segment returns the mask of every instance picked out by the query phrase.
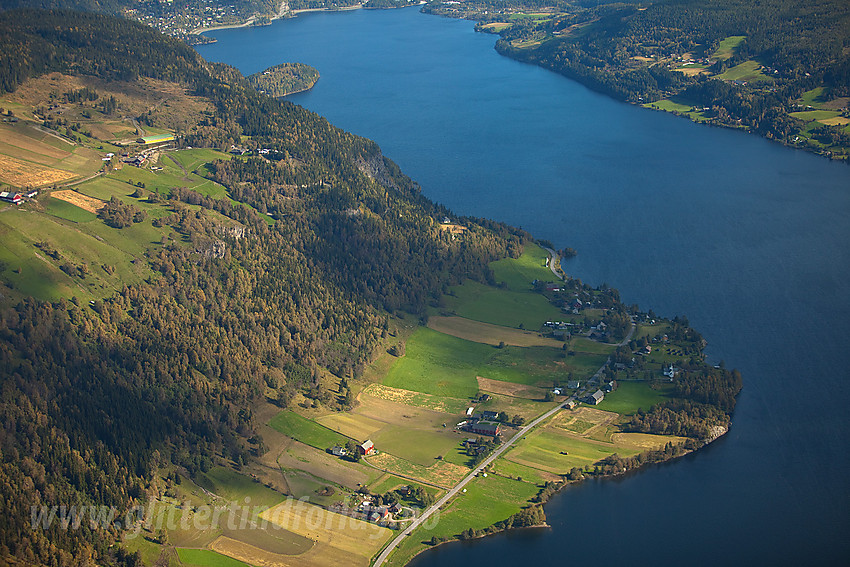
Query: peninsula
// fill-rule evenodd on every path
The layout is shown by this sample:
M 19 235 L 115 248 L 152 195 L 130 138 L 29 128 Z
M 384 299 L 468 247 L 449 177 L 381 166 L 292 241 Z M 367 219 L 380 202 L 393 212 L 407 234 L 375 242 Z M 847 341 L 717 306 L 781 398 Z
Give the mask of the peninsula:
M 248 76 L 246 80 L 259 92 L 277 98 L 311 89 L 316 83 L 320 76 L 316 69 L 308 65 L 300 63 L 284 63 L 269 68 L 265 70 Z
M 727 431 L 741 384 L 740 373 L 705 362 L 705 342 L 684 317 L 665 318 L 622 302 L 616 288 L 590 286 L 566 274 L 555 246 L 498 221 L 459 216 L 427 199 L 374 142 L 343 131 L 303 108 L 261 93 L 233 68 L 207 63 L 188 45 L 134 22 L 90 13 L 24 10 L 0 14 L 0 47 L 9 63 L 0 69 L 0 204 L 0 370 L 4 432 L 0 440 L 0 496 L 8 505 L 0 549 L 2 561 L 60 565 L 85 556 L 102 565 L 264 565 L 406 564 L 413 556 L 443 542 L 545 523 L 544 501 L 567 484 L 621 473 L 698 449 Z

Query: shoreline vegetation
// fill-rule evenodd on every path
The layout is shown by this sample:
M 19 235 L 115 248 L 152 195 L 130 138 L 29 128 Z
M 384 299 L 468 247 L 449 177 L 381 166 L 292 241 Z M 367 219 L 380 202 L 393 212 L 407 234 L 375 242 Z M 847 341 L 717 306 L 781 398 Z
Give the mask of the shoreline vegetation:
M 422 9 L 426 13 L 476 21 L 476 30 L 500 36 L 495 47 L 500 54 L 552 70 L 617 100 L 681 116 L 702 124 L 736 129 L 850 164 L 850 56 L 843 45 L 850 30 L 850 5 L 834 0 L 805 8 L 805 15 L 787 16 L 790 4 L 785 0 L 769 0 L 757 15 L 742 4 L 724 0 L 707 12 L 702 1 L 690 0 L 674 4 L 657 2 L 646 7 L 634 4 L 599 3 L 585 8 L 559 2 L 545 9 L 522 1 L 496 10 L 487 2 L 472 0 L 468 2 L 431 2 Z
M 739 372 L 706 362 L 705 341 L 684 317 L 666 318 L 622 302 L 616 288 L 589 285 L 566 274 L 573 254 L 498 221 L 460 216 L 428 200 L 375 143 L 335 128 L 324 119 L 292 103 L 260 94 L 237 70 L 207 63 L 189 46 L 126 20 L 85 13 L 26 10 L 0 16 L 0 37 L 18 72 L 4 78 L 0 184 L 20 201 L 0 209 L 0 283 L 0 372 L 4 389 L 0 418 L 17 426 L 0 440 L 0 497 L 10 504 L 2 554 L 55 565 L 75 549 L 86 548 L 95 560 L 117 567 L 165 564 L 176 556 L 198 556 L 203 564 L 269 564 L 286 557 L 320 566 L 338 564 L 340 556 L 365 567 L 379 557 L 398 567 L 439 542 L 545 523 L 544 502 L 569 483 L 620 474 L 689 453 L 728 429 L 742 382 Z M 29 507 L 70 502 L 118 509 L 120 520 L 82 532 L 31 524 Z M 125 515 L 149 501 L 188 520 L 159 527 Z M 203 514 L 213 507 L 242 514 L 244 530 Z M 282 532 L 258 527 L 271 517 Z M 420 521 L 439 510 L 439 522 Z

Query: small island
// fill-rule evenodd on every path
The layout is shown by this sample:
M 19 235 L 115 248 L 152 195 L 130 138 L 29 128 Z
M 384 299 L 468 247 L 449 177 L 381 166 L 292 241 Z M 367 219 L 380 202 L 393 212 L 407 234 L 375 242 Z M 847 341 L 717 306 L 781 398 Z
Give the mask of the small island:
M 308 65 L 300 63 L 283 63 L 246 77 L 250 84 L 259 92 L 277 98 L 283 97 L 292 94 L 309 90 L 314 86 L 320 77 L 319 71 Z

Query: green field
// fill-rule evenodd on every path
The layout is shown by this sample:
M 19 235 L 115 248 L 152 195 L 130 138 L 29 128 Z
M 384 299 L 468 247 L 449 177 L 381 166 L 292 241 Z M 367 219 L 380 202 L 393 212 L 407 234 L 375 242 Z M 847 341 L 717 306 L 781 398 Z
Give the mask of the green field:
M 529 482 L 537 484 L 543 484 L 548 480 L 552 480 L 551 474 L 548 475 L 538 469 L 510 461 L 504 458 L 499 458 L 494 463 L 492 467 L 496 474 L 513 478 L 520 478 L 525 482 Z
M 166 155 L 179 163 L 188 172 L 192 172 L 198 169 L 205 164 L 218 160 L 230 160 L 233 156 L 229 154 L 212 149 L 204 148 L 195 148 L 191 149 L 186 149 L 170 152 Z M 163 162 L 159 165 L 165 165 Z
M 632 415 L 640 408 L 647 410 L 653 405 L 670 399 L 672 385 L 665 385 L 653 390 L 647 382 L 637 381 L 619 381 L 617 390 L 605 395 L 605 399 L 595 407 L 601 410 L 614 412 L 624 415 Z
M 650 325 L 647 323 L 639 323 L 633 338 L 636 340 L 644 337 L 651 338 L 656 336 L 665 334 L 670 330 L 671 326 L 669 323 L 657 323 L 654 325 Z
M 315 422 L 288 410 L 283 410 L 269 422 L 269 426 L 278 431 L 301 442 L 318 449 L 323 450 L 340 443 L 344 444 L 350 439 Z
M 737 80 L 750 82 L 767 81 L 774 80 L 760 71 L 761 64 L 756 61 L 750 60 L 742 63 L 725 71 L 716 77 L 722 80 L 733 81 Z
M 194 549 L 178 548 L 177 552 L 181 562 L 184 566 L 211 567 L 251 567 L 245 563 L 210 550 L 202 549 Z
M 489 263 L 494 273 L 495 280 L 498 284 L 505 283 L 509 289 L 516 291 L 529 291 L 533 289 L 532 283 L 535 279 L 543 281 L 556 281 L 557 279 L 546 265 L 546 261 L 549 255 L 545 250 L 536 244 L 530 243 L 525 245 L 523 253 L 519 258 L 507 258 Z
M 610 443 L 601 443 L 564 434 L 552 429 L 544 428 L 531 432 L 523 443 L 516 448 L 510 450 L 505 457 L 509 460 L 556 474 L 566 474 L 574 467 L 583 467 L 587 465 L 592 465 L 602 459 L 616 452 L 621 456 L 628 456 L 638 453 L 635 449 L 620 447 Z
M 459 446 L 461 437 L 448 428 L 445 432 L 438 432 L 408 428 L 396 425 L 388 425 L 372 436 L 375 445 L 381 450 L 426 467 L 434 464 L 438 456 L 442 457 L 455 452 Z M 452 459 L 445 460 L 466 466 L 466 460 L 457 461 Z
M 605 360 L 605 355 L 588 354 L 569 360 L 562 358 L 562 350 L 548 347 L 507 347 L 502 349 L 453 337 L 423 327 L 418 329 L 410 336 L 406 345 L 406 354 L 392 365 L 384 381 L 386 386 L 457 398 L 474 397 L 478 392 L 477 376 L 497 380 L 530 385 L 542 383 L 548 386 L 552 381 L 563 378 L 574 366 L 567 366 L 585 362 L 596 370 Z
M 822 104 L 822 98 L 825 92 L 825 87 L 818 87 L 802 94 L 799 100 L 800 100 L 801 104 L 819 109 Z
M 404 540 L 391 557 L 390 565 L 403 565 L 417 552 L 427 547 L 427 542 L 434 536 L 441 536 L 449 539 L 470 527 L 478 530 L 486 528 L 512 515 L 528 504 L 530 500 L 539 490 L 537 486 L 527 482 L 514 480 L 491 474 L 486 478 L 480 477 L 467 485 L 467 492 L 459 494 L 434 521 L 430 520 Z
M 480 476 L 466 486 L 466 493 L 460 493 L 451 504 L 446 512 L 442 513 L 437 526 L 430 530 L 426 530 L 428 540 L 433 535 L 441 535 L 445 537 L 451 537 L 470 527 L 477 529 L 483 529 L 510 516 L 526 506 L 539 489 L 533 484 L 491 474 L 485 478 Z
M 698 121 L 704 121 L 709 120 L 702 111 L 695 111 L 693 103 L 684 100 L 677 97 L 672 97 L 669 99 L 664 99 L 649 103 L 644 104 L 643 107 L 670 112 L 674 112 L 686 115 L 693 120 Z
M 507 258 L 490 263 L 496 281 L 505 287 L 493 287 L 470 281 L 466 281 L 463 285 L 453 286 L 444 298 L 446 307 L 461 317 L 508 327 L 522 328 L 537 331 L 545 321 L 561 317 L 561 311 L 550 304 L 544 296 L 533 291 L 532 282 L 536 279 L 546 281 L 553 281 L 557 280 L 545 263 L 548 253 L 536 244 L 528 243 L 520 259 Z
M 237 501 L 241 504 L 248 503 L 252 506 L 262 506 L 271 507 L 284 500 L 284 496 L 247 476 L 243 475 L 225 467 L 215 467 L 204 473 L 198 473 L 194 480 L 197 485 L 229 501 Z
M 69 298 L 74 295 L 86 300 L 103 297 L 126 285 L 130 285 L 150 276 L 151 271 L 146 262 L 131 263 L 157 244 L 170 228 L 156 229 L 149 220 L 120 230 L 109 227 L 102 222 L 72 222 L 52 215 L 34 214 L 22 208 L 5 213 L 0 220 L 0 237 L 4 237 L 4 245 L 0 250 L 0 259 L 6 264 L 1 276 L 12 288 L 41 299 L 56 300 L 62 297 Z M 64 262 L 76 265 L 87 264 L 89 269 L 85 277 L 69 276 L 59 268 Z M 60 253 L 60 259 L 51 258 L 34 246 L 39 242 L 45 242 Z M 90 213 L 73 211 L 58 205 L 57 212 L 81 220 Z M 111 275 L 102 269 L 102 264 L 111 266 L 114 270 Z M 98 264 L 88 264 L 95 258 Z M 16 238 L 7 238 L 12 233 Z
M 813 110 L 811 111 L 803 111 L 790 113 L 790 116 L 806 121 L 810 121 L 814 120 L 819 121 L 837 117 L 841 115 L 841 113 L 837 111 L 827 110 Z
M 450 287 L 450 295 L 444 296 L 446 307 L 459 316 L 478 321 L 499 325 L 536 331 L 548 320 L 558 320 L 562 315 L 560 309 L 553 307 L 542 294 L 497 288 L 467 280 L 463 285 Z
M 89 222 L 98 218 L 95 214 L 80 208 L 72 204 L 62 200 L 49 197 L 45 200 L 45 209 L 48 214 L 77 223 Z
M 746 38 L 746 36 L 729 36 L 720 42 L 713 56 L 715 59 L 726 60 L 732 57 L 739 46 Z

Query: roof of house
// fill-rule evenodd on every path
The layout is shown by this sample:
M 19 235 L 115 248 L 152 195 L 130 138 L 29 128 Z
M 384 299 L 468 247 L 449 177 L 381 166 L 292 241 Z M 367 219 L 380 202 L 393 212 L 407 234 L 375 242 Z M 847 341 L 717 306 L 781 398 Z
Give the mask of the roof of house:
M 600 402 L 603 398 L 604 400 L 604 395 L 603 391 L 598 389 L 597 391 L 592 394 L 589 396 Z
M 371 449 L 375 446 L 371 440 L 367 440 L 359 446 L 365 450 L 367 450 Z
M 492 422 L 480 422 L 473 426 L 473 430 L 477 432 L 492 433 L 497 433 L 500 428 L 500 424 Z

